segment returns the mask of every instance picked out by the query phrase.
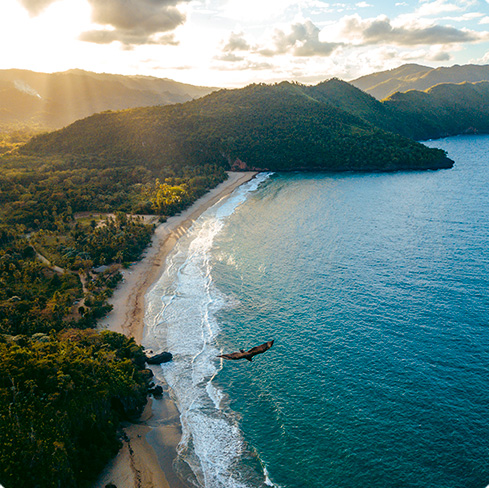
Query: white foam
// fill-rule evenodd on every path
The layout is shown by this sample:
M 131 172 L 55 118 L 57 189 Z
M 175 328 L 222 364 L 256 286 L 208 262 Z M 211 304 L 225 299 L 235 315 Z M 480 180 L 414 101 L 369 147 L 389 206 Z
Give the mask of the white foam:
M 207 384 L 206 386 L 206 390 L 209 396 L 212 400 L 216 409 L 220 409 L 221 407 L 221 403 L 224 399 L 224 395 L 222 391 L 218 388 L 216 388 L 212 382 L 213 377 Z
M 212 283 L 210 253 L 215 237 L 222 229 L 226 220 L 270 174 L 261 174 L 256 178 L 238 188 L 227 198 L 205 212 L 179 241 L 167 259 L 167 266 L 161 278 L 146 295 L 147 305 L 145 323 L 147 331 L 143 346 L 155 350 L 167 350 L 173 353 L 174 361 L 162 365 L 160 373 L 171 388 L 181 413 L 182 429 L 182 439 L 178 449 L 179 455 L 190 467 L 199 483 L 206 488 L 247 488 L 253 485 L 240 481 L 237 467 L 244 449 L 244 441 L 232 414 L 221 409 L 224 393 L 212 383 L 222 364 L 215 358 L 219 352 L 215 345 L 215 339 L 220 330 L 215 315 L 227 302 Z
M 280 487 L 272 482 L 269 476 L 268 470 L 267 470 L 266 466 L 263 466 L 263 468 L 265 476 L 265 480 L 264 484 L 271 487 L 280 488 Z

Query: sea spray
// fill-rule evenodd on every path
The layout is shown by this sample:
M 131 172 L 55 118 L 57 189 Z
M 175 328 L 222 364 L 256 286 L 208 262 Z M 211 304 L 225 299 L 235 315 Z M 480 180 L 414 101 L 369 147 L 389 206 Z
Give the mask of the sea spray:
M 247 448 L 239 428 L 236 415 L 223 404 L 224 393 L 212 383 L 223 364 L 215 357 L 220 353 L 214 342 L 220 327 L 214 315 L 226 305 L 226 299 L 213 284 L 210 261 L 210 252 L 215 237 L 222 229 L 227 219 L 270 174 L 260 174 L 254 179 L 234 191 L 232 195 L 206 211 L 179 241 L 167 259 L 165 271 L 160 279 L 148 293 L 145 319 L 146 331 L 144 346 L 156 350 L 169 350 L 174 356 L 173 362 L 163 365 L 157 375 L 161 375 L 170 387 L 181 414 L 182 438 L 178 448 L 178 464 L 188 467 L 194 482 L 203 487 L 221 488 L 247 488 L 270 483 L 268 477 L 261 471 L 259 461 Z

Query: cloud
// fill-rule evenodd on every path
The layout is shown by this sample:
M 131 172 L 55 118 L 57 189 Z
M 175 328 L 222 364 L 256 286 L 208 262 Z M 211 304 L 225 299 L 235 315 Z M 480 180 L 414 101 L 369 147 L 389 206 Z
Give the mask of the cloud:
M 271 56 L 290 53 L 294 56 L 302 57 L 311 56 L 328 56 L 337 48 L 342 45 L 341 43 L 329 42 L 324 42 L 319 39 L 320 30 L 310 20 L 303 23 L 297 23 L 291 26 L 291 30 L 288 34 L 281 30 L 276 30 L 274 37 L 275 49 L 263 49 L 259 52 L 265 56 Z
M 393 59 L 397 61 L 412 63 L 413 62 L 420 62 L 425 63 L 429 61 L 436 62 L 448 61 L 453 58 L 450 53 L 443 49 L 430 47 L 429 49 L 420 49 L 404 51 L 395 50 L 390 53 L 389 59 Z
M 228 52 L 213 58 L 219 61 L 231 62 L 235 63 L 236 62 L 240 62 L 244 61 L 245 58 L 241 56 L 237 56 L 236 54 L 229 52 Z
M 104 29 L 87 31 L 80 35 L 80 39 L 84 41 L 103 44 L 119 41 L 127 47 L 144 44 L 176 44 L 172 35 L 160 35 L 173 30 L 185 22 L 185 16 L 178 8 L 179 4 L 187 3 L 188 0 L 87 0 L 92 8 L 92 21 L 104 27 Z
M 470 13 L 466 13 L 462 15 L 454 17 L 444 17 L 443 20 L 447 20 L 457 22 L 466 22 L 474 20 L 484 16 L 484 14 L 477 12 L 472 12 Z
M 109 44 L 113 42 L 118 41 L 122 43 L 126 49 L 131 50 L 134 45 L 171 45 L 175 46 L 179 44 L 173 34 L 162 35 L 158 36 L 145 36 L 138 33 L 133 33 L 129 32 L 125 33 L 115 30 L 93 30 L 80 33 L 79 40 L 99 44 Z
M 223 49 L 224 52 L 241 51 L 245 51 L 250 50 L 250 46 L 244 37 L 243 33 L 236 33 L 232 32 L 229 39 Z
M 357 3 L 356 2 L 356 7 L 359 8 L 364 8 L 371 7 L 373 6 L 364 1 L 361 2 Z
M 439 0 L 431 1 L 424 0 L 420 8 L 416 10 L 416 15 L 423 16 L 437 15 L 443 12 L 453 12 L 460 11 L 465 8 L 454 3 L 450 3 L 445 0 Z
M 450 2 L 446 0 L 437 0 L 433 1 L 427 0 L 422 0 L 421 2 L 422 4 L 420 8 L 416 10 L 416 15 L 437 15 L 443 12 L 459 12 L 465 10 L 470 7 L 476 4 L 477 2 L 473 0 L 458 0 Z
M 489 24 L 489 16 L 486 16 L 480 20 L 479 23 L 480 24 Z
M 341 34 L 357 44 L 392 44 L 404 46 L 411 46 L 427 44 L 449 44 L 481 41 L 489 39 L 489 33 L 472 31 L 465 29 L 460 30 L 453 27 L 437 25 L 421 26 L 414 25 L 398 26 L 393 26 L 388 18 L 384 16 L 379 17 L 375 19 L 362 19 L 356 14 L 342 19 Z
M 441 61 L 447 61 L 451 60 L 451 55 L 447 52 L 440 52 L 442 51 L 439 52 L 434 54 L 430 56 L 427 56 L 426 59 L 430 61 L 440 62 Z
M 314 25 L 311 21 L 308 20 L 302 23 L 296 23 L 290 26 L 289 31 L 286 32 L 280 29 L 275 29 L 273 36 L 267 47 L 265 44 L 252 45 L 246 40 L 243 33 L 231 33 L 222 50 L 222 54 L 214 58 L 221 61 L 232 61 L 230 62 L 242 61 L 243 58 L 233 53 L 238 52 L 242 53 L 246 51 L 251 55 L 259 55 L 263 57 L 272 57 L 282 55 L 289 55 L 300 58 L 313 57 L 323 57 L 328 56 L 343 44 L 334 42 L 324 42 L 319 39 L 320 29 Z
M 59 0 L 20 0 L 20 2 L 24 8 L 28 11 L 31 16 L 37 16 L 50 5 Z

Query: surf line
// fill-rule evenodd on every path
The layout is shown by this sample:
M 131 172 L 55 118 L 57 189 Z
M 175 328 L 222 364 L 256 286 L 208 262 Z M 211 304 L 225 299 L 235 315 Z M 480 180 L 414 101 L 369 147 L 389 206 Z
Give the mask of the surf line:
M 147 294 L 147 312 L 145 318 L 147 330 L 143 345 L 154 350 L 166 349 L 172 352 L 174 360 L 156 369 L 156 376 L 167 383 L 170 387 L 180 413 L 182 436 L 177 449 L 178 455 L 175 466 L 183 473 L 190 470 L 197 483 L 205 488 L 210 487 L 250 488 L 254 485 L 240 479 L 240 461 L 245 449 L 245 444 L 235 416 L 229 409 L 221 408 L 224 393 L 212 383 L 222 365 L 214 360 L 219 352 L 215 345 L 215 338 L 220 330 L 215 315 L 225 304 L 225 299 L 212 282 L 210 254 L 215 238 L 223 228 L 226 221 L 270 175 L 264 172 L 236 189 L 233 193 L 205 211 L 193 224 L 185 236 L 181 237 L 167 258 L 167 265 L 161 277 Z M 268 477 L 264 471 L 263 478 L 268 481 Z

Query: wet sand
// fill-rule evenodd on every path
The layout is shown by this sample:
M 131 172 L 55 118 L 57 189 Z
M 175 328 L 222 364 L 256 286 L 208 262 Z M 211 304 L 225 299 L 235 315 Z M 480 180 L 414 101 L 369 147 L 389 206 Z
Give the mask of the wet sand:
M 191 486 L 177 476 L 173 468 L 173 463 L 177 454 L 176 450 L 181 436 L 179 414 L 166 385 L 162 384 L 164 391 L 162 398 L 149 401 L 144 413 L 137 423 L 128 424 L 124 427 L 125 435 L 122 448 L 117 455 L 107 466 L 93 487 L 102 488 L 111 483 L 118 488 L 187 488 Z M 204 211 L 228 195 L 237 187 L 253 178 L 257 172 L 228 172 L 229 178 L 195 202 L 189 209 L 159 225 L 155 231 L 151 245 L 146 251 L 142 260 L 123 272 L 124 280 L 116 289 L 109 302 L 114 308 L 99 324 L 100 328 L 123 333 L 134 338 L 140 344 L 144 336 L 145 295 L 151 285 L 155 283 L 164 271 L 165 259 L 178 240 Z

